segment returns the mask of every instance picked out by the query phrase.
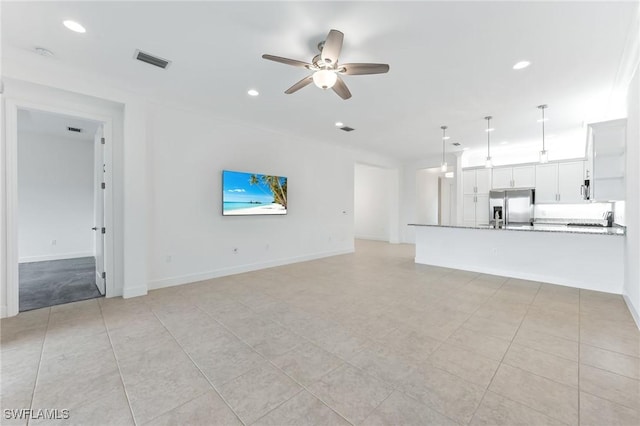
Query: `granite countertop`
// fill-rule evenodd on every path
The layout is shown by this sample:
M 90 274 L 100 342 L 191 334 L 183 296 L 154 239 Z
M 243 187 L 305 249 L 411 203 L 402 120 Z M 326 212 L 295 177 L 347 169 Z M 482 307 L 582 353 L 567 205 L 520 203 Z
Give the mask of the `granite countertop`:
M 411 226 L 422 226 L 437 227 L 452 228 L 475 229 L 502 231 L 523 231 L 568 233 L 591 234 L 624 236 L 626 231 L 626 227 L 615 225 L 611 227 L 576 226 L 567 226 L 566 223 L 534 223 L 534 225 L 508 225 L 504 228 L 495 229 L 494 227 L 487 225 L 468 226 L 456 225 L 440 225 L 418 224 L 408 224 Z

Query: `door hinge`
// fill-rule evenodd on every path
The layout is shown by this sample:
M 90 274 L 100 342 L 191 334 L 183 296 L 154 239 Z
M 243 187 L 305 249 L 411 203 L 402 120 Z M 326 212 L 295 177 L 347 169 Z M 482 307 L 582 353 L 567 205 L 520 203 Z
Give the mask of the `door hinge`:
M 106 141 L 104 137 L 101 138 L 101 143 L 102 145 L 106 144 Z
M 104 182 L 101 183 L 101 188 L 104 189 L 106 188 L 106 183 Z
M 106 279 L 106 272 L 102 272 L 102 278 L 105 279 Z
M 101 233 L 104 234 L 106 234 L 106 228 L 104 227 L 101 228 Z

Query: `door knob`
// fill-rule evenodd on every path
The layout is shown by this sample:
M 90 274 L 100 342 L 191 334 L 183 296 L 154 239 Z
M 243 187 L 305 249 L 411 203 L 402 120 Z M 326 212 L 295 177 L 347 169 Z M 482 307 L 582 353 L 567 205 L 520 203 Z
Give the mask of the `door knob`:
M 97 229 L 97 227 L 92 227 L 92 230 L 96 231 Z

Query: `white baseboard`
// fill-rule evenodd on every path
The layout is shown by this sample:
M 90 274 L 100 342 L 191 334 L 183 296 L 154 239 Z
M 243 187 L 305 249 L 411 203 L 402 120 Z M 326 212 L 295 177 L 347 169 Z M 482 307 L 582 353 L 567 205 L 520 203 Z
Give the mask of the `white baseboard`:
M 354 238 L 356 239 L 369 240 L 378 241 L 389 242 L 389 238 L 384 236 L 364 235 L 355 235 Z
M 75 253 L 57 254 L 36 256 L 32 256 L 20 257 L 18 261 L 20 263 L 26 263 L 46 261 L 59 260 L 63 260 L 76 258 L 89 257 L 94 257 L 94 252 L 77 252 Z
M 142 296 L 147 295 L 148 290 L 147 287 L 143 286 L 135 286 L 137 287 L 129 288 L 124 288 L 123 291 L 122 297 L 125 299 Z
M 151 281 L 149 283 L 149 290 L 157 289 L 185 284 L 247 272 L 273 267 L 296 263 L 334 256 L 352 253 L 354 252 L 354 248 L 345 249 L 318 253 L 307 255 L 255 263 L 242 265 L 205 272 L 174 277 Z
M 626 294 L 623 294 L 623 297 L 632 316 L 638 328 L 640 329 L 640 315 L 639 313 L 634 306 L 629 298 Z

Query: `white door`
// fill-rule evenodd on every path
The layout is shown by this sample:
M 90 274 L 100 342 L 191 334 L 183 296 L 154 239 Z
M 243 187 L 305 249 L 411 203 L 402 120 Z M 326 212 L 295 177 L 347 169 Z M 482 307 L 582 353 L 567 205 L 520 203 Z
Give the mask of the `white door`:
M 535 189 L 536 189 L 535 196 L 535 203 L 557 203 L 558 175 L 558 164 L 545 164 L 536 166 Z
M 512 167 L 507 167 L 505 168 L 494 168 L 492 172 L 493 175 L 492 180 L 492 187 L 495 189 L 503 189 L 512 187 Z
M 104 159 L 103 129 L 101 125 L 94 136 L 94 232 L 94 249 L 96 277 L 96 285 L 102 295 L 105 295 L 106 281 L 105 275 L 104 258 L 105 236 L 103 232 L 104 228 L 104 200 L 105 192 L 103 188 L 105 167 Z
M 463 184 L 463 194 L 475 194 L 476 176 L 476 170 L 465 170 L 462 174 L 463 181 L 462 186 Z
M 475 223 L 476 206 L 475 201 L 475 195 L 463 195 L 463 222 L 471 222 Z
M 489 194 L 491 187 L 491 169 L 483 168 L 485 169 L 480 169 L 476 170 L 476 185 L 478 194 Z
M 476 196 L 476 225 L 489 225 L 489 195 L 485 194 L 480 194 Z
M 535 166 L 525 166 L 513 167 L 512 180 L 513 178 L 514 187 L 519 188 L 531 188 L 535 187 Z
M 558 164 L 558 186 L 559 202 L 568 203 L 582 202 L 581 186 L 584 182 L 584 161 L 577 161 L 579 162 L 562 163 Z

